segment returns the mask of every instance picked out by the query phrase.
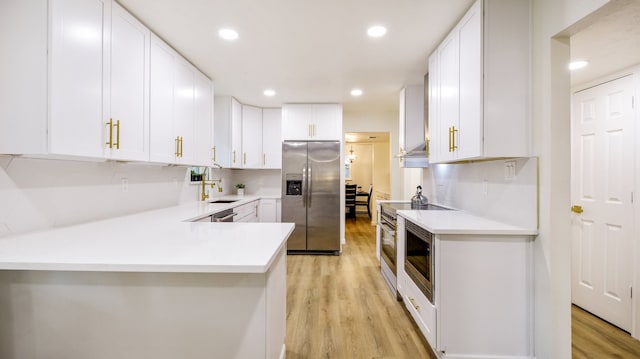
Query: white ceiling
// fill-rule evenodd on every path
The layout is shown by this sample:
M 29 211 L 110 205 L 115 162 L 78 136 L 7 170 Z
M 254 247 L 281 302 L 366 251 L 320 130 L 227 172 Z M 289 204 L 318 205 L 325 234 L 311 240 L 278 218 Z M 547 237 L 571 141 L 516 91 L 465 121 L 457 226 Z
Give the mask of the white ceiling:
M 277 107 L 286 102 L 339 102 L 344 104 L 345 111 L 396 111 L 398 107 L 398 92 L 404 85 L 421 83 L 427 68 L 428 56 L 473 2 L 473 0 L 315 0 L 118 0 L 121 4 L 188 59 L 214 81 L 216 95 L 234 95 L 240 102 L 265 107 Z M 217 37 L 218 30 L 225 27 L 233 28 L 239 32 L 239 39 L 229 43 Z M 367 28 L 375 24 L 385 25 L 388 30 L 384 37 L 375 39 L 366 35 Z M 365 93 L 356 99 L 350 95 L 350 89 L 360 87 Z M 265 97 L 262 91 L 271 87 L 278 93 L 272 98 Z
M 571 36 L 570 47 L 572 60 L 587 60 L 590 64 L 585 68 L 571 72 L 571 82 L 574 86 L 589 82 L 630 67 L 640 63 L 640 0 L 616 0 L 607 5 L 606 15 L 599 17 L 594 23 Z

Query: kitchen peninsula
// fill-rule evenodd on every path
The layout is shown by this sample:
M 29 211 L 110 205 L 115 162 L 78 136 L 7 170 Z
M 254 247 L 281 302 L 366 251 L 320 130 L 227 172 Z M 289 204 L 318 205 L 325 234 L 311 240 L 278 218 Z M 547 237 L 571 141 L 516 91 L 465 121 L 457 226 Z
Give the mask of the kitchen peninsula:
M 209 358 L 283 358 L 286 314 L 286 242 L 295 225 L 288 223 L 197 223 L 191 221 L 227 208 L 232 205 L 199 202 L 116 218 L 0 239 L 0 357 L 8 359 L 27 358 Z

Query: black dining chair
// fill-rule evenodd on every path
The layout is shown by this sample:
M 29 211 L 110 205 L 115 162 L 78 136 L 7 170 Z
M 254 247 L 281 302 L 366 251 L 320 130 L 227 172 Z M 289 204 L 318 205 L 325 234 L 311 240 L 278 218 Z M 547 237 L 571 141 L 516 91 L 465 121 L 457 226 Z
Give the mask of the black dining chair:
M 345 187 L 345 218 L 351 218 L 356 219 L 356 199 L 357 185 L 353 184 L 346 184 Z
M 364 199 L 357 199 L 357 197 L 364 197 L 364 195 L 357 195 L 356 198 L 355 204 L 356 210 L 358 206 L 366 206 L 368 215 L 371 220 L 370 202 L 372 193 L 372 188 L 373 188 L 372 184 L 371 184 L 368 191 L 366 195 L 366 200 Z

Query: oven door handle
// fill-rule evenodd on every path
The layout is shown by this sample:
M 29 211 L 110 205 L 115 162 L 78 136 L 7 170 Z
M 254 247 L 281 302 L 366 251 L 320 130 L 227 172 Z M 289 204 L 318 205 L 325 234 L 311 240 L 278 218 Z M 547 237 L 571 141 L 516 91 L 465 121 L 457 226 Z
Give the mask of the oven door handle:
M 223 222 L 237 215 L 239 213 L 232 213 L 228 215 L 223 217 L 213 217 L 213 221 L 216 222 Z

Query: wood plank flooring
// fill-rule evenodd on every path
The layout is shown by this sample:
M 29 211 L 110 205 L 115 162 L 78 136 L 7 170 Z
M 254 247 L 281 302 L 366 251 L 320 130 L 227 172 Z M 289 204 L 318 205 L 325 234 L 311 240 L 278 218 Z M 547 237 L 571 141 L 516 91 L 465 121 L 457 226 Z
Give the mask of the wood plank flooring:
M 358 221 L 346 220 L 346 243 L 341 256 L 291 255 L 287 257 L 287 311 L 286 354 L 288 359 L 325 358 L 399 358 L 436 358 L 406 313 L 401 302 L 397 302 L 387 287 L 380 273 L 379 264 L 375 257 L 375 227 L 371 226 L 367 216 L 358 214 Z M 572 306 L 572 350 L 574 359 L 629 358 L 640 358 L 640 341 L 635 340 L 627 333 L 605 322 L 576 306 Z
M 640 358 L 640 342 L 633 338 L 627 333 L 620 329 L 606 322 L 584 310 L 572 304 L 572 356 L 574 359 L 611 358 Z
M 375 230 L 366 215 L 358 215 L 358 221 L 346 220 L 346 243 L 340 256 L 305 255 L 288 255 L 286 352 L 287 359 L 318 358 L 399 358 L 436 358 L 404 310 L 403 304 L 396 301 L 380 274 L 379 264 L 375 257 Z

